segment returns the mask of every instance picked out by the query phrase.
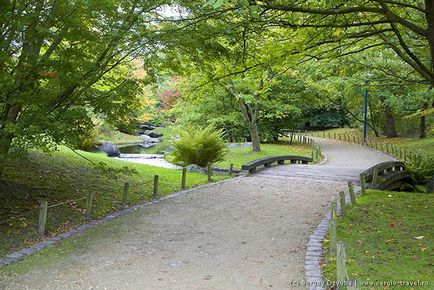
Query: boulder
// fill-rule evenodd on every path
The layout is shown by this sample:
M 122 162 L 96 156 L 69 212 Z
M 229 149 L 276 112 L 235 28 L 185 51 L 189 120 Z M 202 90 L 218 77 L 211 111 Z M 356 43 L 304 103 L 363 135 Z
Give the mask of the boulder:
M 140 127 L 139 128 L 143 130 L 155 130 L 156 127 L 150 124 L 142 124 L 138 126 Z
M 203 174 L 207 174 L 207 169 L 199 166 L 200 165 L 193 164 L 189 164 L 191 165 L 186 166 L 187 171 L 190 172 L 194 172 Z
M 118 147 L 112 142 L 103 142 L 100 148 L 100 151 L 104 152 L 110 157 L 116 157 L 120 156 L 120 152 Z
M 163 136 L 163 134 L 159 132 L 155 131 L 148 131 L 150 132 L 146 132 L 145 134 L 152 138 L 158 138 Z
M 152 138 L 147 135 L 143 134 L 138 136 L 142 139 L 143 143 L 149 143 L 153 142 L 151 140 Z
M 252 142 L 247 142 L 243 143 L 229 143 L 228 146 L 229 149 L 238 148 L 250 147 L 252 146 Z

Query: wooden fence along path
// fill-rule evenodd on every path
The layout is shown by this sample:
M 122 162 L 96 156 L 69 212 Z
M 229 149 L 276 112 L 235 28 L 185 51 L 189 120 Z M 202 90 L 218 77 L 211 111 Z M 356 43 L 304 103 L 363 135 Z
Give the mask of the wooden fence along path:
M 333 202 L 331 208 L 329 226 L 328 230 L 329 246 L 328 251 L 330 255 L 336 257 L 336 289 L 357 289 L 357 281 L 349 277 L 346 266 L 346 246 L 345 241 L 340 241 L 337 235 L 338 219 L 337 221 L 338 213 L 342 217 L 346 216 L 347 208 L 350 204 L 352 206 L 356 204 L 356 198 L 354 188 L 354 184 L 350 181 L 348 185 L 349 204 L 347 201 L 345 193 L 341 190 L 339 197 L 339 203 Z M 401 162 L 392 161 L 390 162 L 382 162 L 366 170 L 360 174 L 360 195 L 365 195 L 368 187 L 376 189 L 391 186 L 398 186 L 405 179 L 400 179 L 400 176 L 408 176 L 405 171 L 405 165 Z M 381 176 L 387 176 L 390 178 L 385 178 Z M 394 178 L 393 176 L 399 176 Z
M 356 199 L 354 191 L 354 186 L 352 182 L 348 182 L 348 188 L 350 200 L 349 205 L 346 201 L 346 196 L 344 192 L 340 192 L 339 199 L 339 204 L 333 201 L 331 208 L 329 226 L 328 230 L 329 246 L 328 251 L 331 256 L 336 257 L 336 289 L 344 289 L 353 290 L 357 289 L 357 281 L 349 277 L 346 265 L 346 246 L 345 241 L 339 240 L 337 235 L 338 219 L 337 221 L 338 213 L 342 217 L 346 215 L 347 206 L 356 204 Z M 362 195 L 366 193 L 365 191 L 361 191 Z
M 395 145 L 381 142 L 377 142 L 374 138 L 367 138 L 366 143 L 363 142 L 363 137 L 359 134 L 339 133 L 323 132 L 313 132 L 305 133 L 306 135 L 313 136 L 335 140 L 357 144 L 364 145 L 382 152 L 395 157 L 400 160 L 404 162 L 424 157 L 422 155 L 411 151 L 400 148 Z
M 94 199 L 95 195 L 92 191 L 85 197 L 72 200 L 69 200 L 53 204 L 49 204 L 47 200 L 41 200 L 39 208 L 38 233 L 41 238 L 45 238 L 47 235 L 47 218 L 49 213 L 49 209 L 85 200 L 84 216 L 86 221 L 90 221 L 92 218 L 92 212 L 94 204 Z M 151 198 L 154 200 L 159 198 L 159 188 L 161 181 L 159 175 L 155 175 L 153 179 L 143 183 L 140 185 L 143 186 L 149 184 L 153 184 L 152 190 L 152 194 Z M 124 207 L 128 206 L 129 202 L 129 198 L 130 184 L 125 182 L 120 200 L 113 200 L 112 202 L 115 204 L 120 204 Z M 182 170 L 180 184 L 180 190 L 186 190 L 187 172 L 187 168 L 184 167 Z M 212 174 L 213 170 L 210 164 L 207 164 L 207 178 L 208 182 L 212 182 Z M 229 170 L 229 176 L 233 175 L 233 164 L 231 164 Z M 147 194 L 143 194 L 143 198 L 145 198 Z
M 284 166 L 278 166 L 270 167 L 265 170 L 258 171 L 256 175 L 265 177 L 282 178 L 295 178 L 317 180 L 344 181 L 358 181 L 361 172 L 365 168 L 335 166 L 328 164 L 324 166 L 316 164 L 292 164 Z M 294 140 L 310 146 L 312 149 L 312 159 L 319 160 L 322 156 L 320 145 L 312 138 L 305 136 L 304 133 L 297 133 L 291 132 L 289 136 L 290 140 Z

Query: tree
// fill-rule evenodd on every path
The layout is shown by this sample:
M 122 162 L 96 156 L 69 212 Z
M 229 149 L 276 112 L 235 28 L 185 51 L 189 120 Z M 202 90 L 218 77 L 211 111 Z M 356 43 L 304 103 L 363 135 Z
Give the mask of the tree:
M 191 5 L 189 17 L 166 24 L 174 30 L 179 24 L 187 27 L 179 37 L 171 38 L 172 42 L 164 42 L 162 58 L 166 67 L 170 67 L 174 74 L 181 74 L 186 77 L 201 79 L 201 83 L 191 92 L 195 94 L 198 88 L 208 85 L 218 86 L 222 88 L 240 113 L 252 141 L 252 147 L 253 151 L 259 151 L 261 138 L 258 123 L 261 113 L 261 104 L 268 99 L 271 89 L 296 63 L 291 63 L 292 47 L 296 41 L 287 41 L 288 34 L 284 35 L 277 29 L 261 30 L 251 26 L 249 16 L 245 17 L 238 11 L 227 10 L 223 13 L 213 13 L 200 6 Z
M 157 29 L 156 22 L 151 21 L 158 18 L 158 8 L 169 1 L 160 0 L 146 1 L 65 1 L 39 0 L 9 1 L 1 1 L 0 22 L 0 98 L 0 157 L 5 158 L 12 145 L 24 147 L 38 146 L 45 147 L 51 142 L 70 142 L 93 126 L 91 119 L 93 113 L 105 115 L 112 119 L 120 118 L 140 100 L 131 97 L 142 91 L 136 79 L 128 76 L 128 63 L 142 51 L 151 51 Z
M 432 88 L 434 84 L 434 0 L 393 1 L 389 0 L 347 1 L 338 0 L 332 1 L 296 1 L 286 2 L 269 0 L 261 1 L 230 0 L 216 1 L 207 2 L 219 11 L 231 11 L 235 9 L 251 16 L 251 24 L 262 29 L 266 27 L 282 27 L 291 31 L 296 30 L 303 31 L 298 36 L 304 40 L 303 54 L 309 58 L 323 59 L 327 58 L 332 59 L 338 57 L 354 54 L 377 48 L 381 48 L 393 51 L 395 57 L 401 60 L 422 78 L 425 84 Z M 425 111 L 434 106 L 434 100 L 432 95 L 422 107 Z M 425 118 L 421 115 L 421 136 L 424 136 Z

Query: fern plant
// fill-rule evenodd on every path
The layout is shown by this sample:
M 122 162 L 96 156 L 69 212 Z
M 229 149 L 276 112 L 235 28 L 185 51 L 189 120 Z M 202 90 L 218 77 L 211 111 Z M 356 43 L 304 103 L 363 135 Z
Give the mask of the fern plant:
M 203 167 L 207 166 L 208 163 L 213 164 L 223 160 L 227 152 L 227 147 L 222 137 L 223 132 L 214 128 L 212 125 L 205 128 L 191 127 L 179 131 L 180 138 L 172 140 L 172 145 L 174 150 L 170 155 L 171 161 L 176 164 L 183 166 L 186 166 L 192 164 L 196 164 Z
M 434 175 L 434 157 L 430 156 L 424 156 L 416 155 L 411 161 L 406 164 L 406 168 L 410 173 L 411 175 L 415 180 L 417 184 L 426 184 Z

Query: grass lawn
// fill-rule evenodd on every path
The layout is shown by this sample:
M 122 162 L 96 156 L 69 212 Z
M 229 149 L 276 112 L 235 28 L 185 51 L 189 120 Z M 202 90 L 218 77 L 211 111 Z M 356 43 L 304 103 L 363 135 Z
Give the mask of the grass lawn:
M 125 181 L 130 183 L 129 202 L 135 203 L 149 199 L 152 193 L 152 187 L 153 175 L 160 175 L 159 195 L 169 194 L 180 189 L 181 171 L 127 162 L 107 157 L 103 154 L 89 153 L 80 151 L 78 152 L 96 164 L 104 162 L 106 167 L 94 166 L 88 161 L 80 157 L 65 147 L 59 147 L 59 151 L 54 152 L 50 155 L 34 151 L 30 152 L 27 158 L 7 161 L 0 185 L 0 197 L 2 201 L 0 205 L 0 257 L 38 241 L 37 228 L 39 200 L 47 200 L 49 205 L 61 202 L 85 197 L 89 191 L 95 194 L 93 206 L 93 217 L 99 217 L 122 208 L 120 201 Z M 64 231 L 84 222 L 83 211 L 85 200 L 77 202 L 71 202 L 61 206 L 48 209 L 47 229 L 50 235 L 54 235 L 58 232 Z M 188 173 L 187 180 L 188 187 L 196 186 L 207 182 L 207 175 Z M 227 177 L 221 176 L 215 176 L 216 181 Z
M 434 228 L 432 224 L 434 217 L 434 194 L 377 191 L 369 190 L 366 196 L 358 197 L 356 206 L 348 208 L 345 218 L 338 218 L 338 240 L 346 242 L 347 272 L 351 279 L 356 279 L 360 282 L 387 281 L 418 281 L 430 282 L 428 287 L 399 287 L 399 289 L 434 289 Z M 327 280 L 335 281 L 335 259 L 326 253 L 325 262 L 323 266 L 323 272 Z M 360 289 L 396 289 L 396 286 L 360 286 Z
M 426 138 L 421 139 L 415 138 L 406 138 L 402 137 L 392 138 L 387 138 L 384 136 L 376 137 L 371 133 L 368 134 L 368 139 L 372 140 L 372 142 L 380 142 L 394 145 L 399 148 L 407 150 L 413 153 L 425 155 L 430 155 L 434 156 L 434 136 L 429 136 Z M 332 133 L 341 134 L 347 134 L 362 137 L 362 132 L 358 130 L 349 128 L 339 128 L 325 131 L 326 135 L 327 133 L 334 134 Z
M 136 136 L 128 134 L 123 133 L 116 130 L 104 127 L 103 127 L 98 130 L 98 134 L 97 139 L 100 141 L 110 141 L 114 143 L 138 142 L 141 142 L 142 140 L 143 139 L 138 136 Z
M 239 148 L 235 148 L 229 149 L 229 152 L 225 158 L 225 160 L 216 165 L 226 168 L 229 168 L 230 164 L 233 163 L 235 168 L 240 168 L 244 164 L 259 158 L 270 156 L 285 155 L 293 155 L 311 157 L 311 149 L 307 146 L 303 144 L 299 143 L 293 143 L 291 146 L 288 141 L 281 141 L 274 144 L 261 144 L 261 152 L 252 152 L 251 147 Z

